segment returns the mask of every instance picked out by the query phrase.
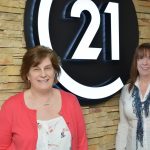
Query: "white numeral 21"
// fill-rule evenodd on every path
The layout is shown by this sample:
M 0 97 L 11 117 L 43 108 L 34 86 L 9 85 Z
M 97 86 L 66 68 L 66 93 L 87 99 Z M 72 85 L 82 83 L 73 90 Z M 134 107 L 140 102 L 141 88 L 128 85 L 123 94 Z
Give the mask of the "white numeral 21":
M 99 11 L 97 7 L 93 1 L 89 0 L 77 0 L 73 5 L 71 11 L 71 17 L 76 17 L 80 18 L 80 15 L 82 11 L 87 10 L 91 15 L 91 21 L 81 40 L 76 49 L 72 57 L 72 59 L 97 59 L 102 49 L 103 48 L 95 48 L 89 47 L 99 28 L 101 19 Z M 111 15 L 111 59 L 114 60 L 119 60 L 119 14 L 118 16 L 119 12 L 118 3 L 110 2 L 109 2 L 104 12 L 106 13 L 110 13 Z

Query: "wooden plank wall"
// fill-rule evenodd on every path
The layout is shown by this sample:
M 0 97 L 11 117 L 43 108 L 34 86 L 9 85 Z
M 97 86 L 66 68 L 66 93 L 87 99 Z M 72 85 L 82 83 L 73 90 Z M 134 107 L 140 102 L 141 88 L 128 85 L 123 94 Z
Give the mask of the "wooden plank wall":
M 22 90 L 23 86 L 22 81 L 19 76 L 20 68 L 22 57 L 25 51 L 25 45 L 23 29 L 23 18 L 24 14 L 25 0 L 0 0 L 0 105 L 10 96 Z M 115 137 L 119 118 L 118 111 L 118 104 L 119 94 L 116 94 L 115 96 L 105 103 L 83 107 L 84 119 L 85 117 L 87 132 L 88 136 L 89 150 L 113 150 L 115 146 Z M 138 19 L 140 36 L 139 41 L 142 42 L 150 42 L 150 0 L 134 0 L 136 10 Z

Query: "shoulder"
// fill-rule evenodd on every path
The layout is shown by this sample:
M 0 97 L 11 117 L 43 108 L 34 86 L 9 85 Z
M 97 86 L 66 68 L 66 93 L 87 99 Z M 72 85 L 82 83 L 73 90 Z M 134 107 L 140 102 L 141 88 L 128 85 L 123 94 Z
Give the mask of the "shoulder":
M 121 93 L 120 100 L 124 101 L 125 100 L 130 96 L 130 93 L 128 89 L 129 88 L 129 84 L 128 84 L 124 85 L 124 87 L 122 89 Z
M 6 100 L 5 101 L 2 106 L 1 108 L 11 108 L 15 106 L 16 106 L 17 102 L 18 104 L 21 98 L 22 100 L 23 96 L 23 92 L 21 92 L 16 94 L 12 96 L 11 96 Z
M 79 105 L 78 99 L 77 98 L 74 94 L 67 92 L 63 90 L 60 90 L 61 95 L 62 99 L 62 101 L 66 104 L 70 104 L 68 105 L 74 104 Z
M 122 87 L 122 92 L 128 91 L 129 85 L 130 84 L 125 84 L 123 88 Z
M 65 90 L 60 90 L 60 91 L 62 98 L 73 100 L 77 99 L 77 97 L 73 94 L 69 92 L 63 91 Z
M 60 89 L 62 100 L 62 107 L 61 112 L 63 115 L 63 116 L 67 115 L 72 116 L 77 116 L 79 117 L 80 116 L 81 118 L 82 114 L 82 110 L 79 102 L 77 98 L 74 94 L 61 90 Z

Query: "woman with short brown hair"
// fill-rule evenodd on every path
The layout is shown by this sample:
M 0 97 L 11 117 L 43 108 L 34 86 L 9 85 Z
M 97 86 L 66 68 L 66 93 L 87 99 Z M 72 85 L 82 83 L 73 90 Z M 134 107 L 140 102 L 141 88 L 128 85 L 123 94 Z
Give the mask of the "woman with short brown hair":
M 59 58 L 54 51 L 46 47 L 42 46 L 36 46 L 35 48 L 28 50 L 25 54 L 23 58 L 23 62 L 21 68 L 21 76 L 26 86 L 25 91 L 19 93 L 9 98 L 4 103 L 1 108 L 0 115 L 0 150 L 88 150 L 88 147 L 86 133 L 84 120 L 80 106 L 76 97 L 72 94 L 59 89 L 54 88 L 53 86 L 57 81 L 57 79 L 60 73 L 60 62 Z

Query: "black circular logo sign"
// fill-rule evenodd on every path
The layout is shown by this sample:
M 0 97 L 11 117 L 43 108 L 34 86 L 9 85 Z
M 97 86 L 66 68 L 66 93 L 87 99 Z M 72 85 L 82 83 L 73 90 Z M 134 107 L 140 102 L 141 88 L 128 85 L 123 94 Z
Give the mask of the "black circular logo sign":
M 107 99 L 120 90 L 126 82 L 129 76 L 129 72 L 133 53 L 138 43 L 139 36 L 137 19 L 135 9 L 132 0 L 121 1 L 117 0 L 112 1 L 106 0 L 27 0 L 26 4 L 24 22 L 25 37 L 27 48 L 31 48 L 38 44 L 53 48 L 61 58 L 62 62 L 61 71 L 61 75 L 57 86 L 73 93 L 78 96 L 79 100 L 84 103 L 91 102 L 101 102 L 107 98 Z

